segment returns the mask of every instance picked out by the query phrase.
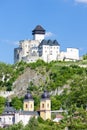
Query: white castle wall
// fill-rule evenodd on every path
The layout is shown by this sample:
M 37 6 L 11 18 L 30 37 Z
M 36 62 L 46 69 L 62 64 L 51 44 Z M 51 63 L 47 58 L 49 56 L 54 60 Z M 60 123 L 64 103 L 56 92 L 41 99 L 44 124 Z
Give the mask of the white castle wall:
M 56 61 L 58 56 L 60 52 L 60 47 L 59 46 L 55 46 L 43 45 L 42 52 L 42 58 L 45 62 L 49 62 L 54 60 L 55 61 Z
M 54 61 L 59 60 L 63 61 L 62 60 L 68 61 L 72 60 L 76 61 L 74 60 L 79 60 L 79 50 L 75 48 L 67 48 L 67 51 L 65 52 L 60 52 L 60 47 L 59 45 L 57 46 L 42 45 L 42 57 L 39 57 L 38 47 L 40 43 L 44 38 L 45 35 L 43 34 L 34 34 L 33 36 L 33 40 L 23 40 L 19 42 L 19 46 L 16 50 L 15 48 L 14 55 L 14 62 L 16 63 L 18 61 L 25 60 L 23 61 L 30 62 L 35 62 L 37 59 L 42 58 L 42 60 L 46 61 L 44 62 L 49 62 L 54 60 Z
M 74 61 L 79 60 L 79 50 L 75 48 L 67 48 L 67 51 L 65 52 L 60 52 L 59 58 L 57 59 L 62 61 L 64 60 L 67 61 Z
M 25 40 L 24 42 L 20 42 L 20 46 L 18 47 L 22 48 L 21 52 L 22 50 L 22 56 L 24 57 L 28 55 L 30 55 L 31 51 L 32 46 L 33 47 L 37 47 L 38 46 L 40 42 L 37 40 Z
M 79 60 L 79 50 L 75 48 L 67 48 L 66 59 L 68 59 Z
M 33 40 L 39 40 L 41 42 L 44 38 L 44 34 L 34 34 L 33 36 Z

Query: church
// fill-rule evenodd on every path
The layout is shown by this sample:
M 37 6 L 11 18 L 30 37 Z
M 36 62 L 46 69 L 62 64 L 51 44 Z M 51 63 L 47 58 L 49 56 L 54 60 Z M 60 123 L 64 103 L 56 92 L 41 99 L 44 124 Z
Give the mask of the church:
M 2 114 L 1 116 L 0 114 L 0 126 L 3 127 L 11 125 L 16 124 L 21 121 L 22 121 L 23 125 L 26 125 L 29 121 L 31 117 L 33 117 L 37 118 L 39 116 L 44 120 L 50 119 L 51 121 L 51 102 L 49 94 L 47 91 L 43 91 L 45 92 L 41 95 L 40 104 L 40 110 L 38 111 L 34 111 L 34 101 L 32 96 L 30 92 L 27 92 L 27 93 L 24 98 L 23 105 L 23 110 L 17 110 L 12 107 L 8 101 L 6 102 L 6 106 Z
M 57 61 L 64 61 L 62 60 L 69 61 L 75 61 L 79 60 L 79 50 L 76 48 L 67 48 L 67 51 L 66 52 L 62 51 L 60 51 L 60 45 L 57 40 L 45 39 L 46 30 L 40 25 L 37 25 L 33 31 L 32 30 L 33 39 L 31 40 L 23 40 L 19 41 L 19 47 L 14 49 L 14 63 L 22 61 L 24 61 L 28 63 L 32 62 L 36 62 L 39 58 L 40 59 L 46 62 Z

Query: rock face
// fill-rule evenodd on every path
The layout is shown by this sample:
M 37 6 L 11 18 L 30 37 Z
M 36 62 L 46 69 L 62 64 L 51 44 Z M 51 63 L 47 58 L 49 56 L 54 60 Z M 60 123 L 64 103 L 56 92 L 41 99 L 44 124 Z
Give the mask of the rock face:
M 20 76 L 18 78 L 13 84 L 13 87 L 15 95 L 18 96 L 16 95 L 23 96 L 24 95 L 28 87 L 30 82 L 32 81 L 34 85 L 39 86 L 40 86 L 45 83 L 46 79 L 46 76 L 41 74 L 36 71 L 29 68 L 27 68 L 24 73 Z
M 40 68 L 36 70 L 35 70 L 28 68 L 26 69 L 25 69 L 24 73 L 20 75 L 17 79 L 13 84 L 13 88 L 14 94 L 13 96 L 17 96 L 19 97 L 24 96 L 27 90 L 27 88 L 29 88 L 31 86 L 30 83 L 33 83 L 33 86 L 37 86 L 37 90 L 34 90 L 34 93 L 37 94 L 41 94 L 39 93 L 43 91 L 42 88 L 43 90 L 42 86 L 45 87 L 46 87 L 46 85 L 47 79 L 49 83 L 49 72 L 45 72 L 47 71 L 43 68 Z M 61 92 L 65 91 L 63 90 L 67 88 L 68 90 L 69 86 L 70 85 L 64 85 L 64 86 L 56 88 L 56 89 L 51 91 L 50 94 L 51 95 L 59 95 L 63 93 Z

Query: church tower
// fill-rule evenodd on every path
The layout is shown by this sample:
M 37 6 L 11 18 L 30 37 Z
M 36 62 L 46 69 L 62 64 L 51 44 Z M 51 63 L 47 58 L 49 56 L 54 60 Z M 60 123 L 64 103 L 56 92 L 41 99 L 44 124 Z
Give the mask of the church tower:
M 28 93 L 27 91 L 27 93 L 24 98 L 23 109 L 25 111 L 34 111 L 34 101 L 32 96 L 29 91 Z
M 33 40 L 39 40 L 40 42 L 44 39 L 45 35 L 45 30 L 41 25 L 37 25 L 33 31 L 32 30 Z
M 44 91 L 44 92 L 41 97 L 40 106 L 40 115 L 42 119 L 47 120 L 47 119 L 51 119 L 51 101 L 49 95 L 47 91 Z

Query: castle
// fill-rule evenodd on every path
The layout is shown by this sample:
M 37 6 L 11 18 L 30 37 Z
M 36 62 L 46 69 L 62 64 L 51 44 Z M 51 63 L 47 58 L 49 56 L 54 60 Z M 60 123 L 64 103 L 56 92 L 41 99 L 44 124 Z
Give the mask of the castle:
M 10 125 L 17 124 L 18 122 L 22 121 L 23 125 L 26 125 L 29 121 L 31 117 L 33 117 L 37 118 L 39 116 L 44 120 L 50 119 L 51 121 L 51 101 L 49 95 L 50 94 L 46 91 L 43 91 L 45 92 L 41 95 L 40 104 L 40 110 L 38 111 L 34 111 L 34 101 L 32 96 L 30 92 L 27 92 L 27 93 L 24 98 L 23 105 L 23 110 L 16 110 L 12 107 L 11 107 L 9 102 L 7 100 L 6 106 L 2 114 L 1 116 L 0 114 L 0 126 L 2 127 Z
M 31 62 L 35 62 L 39 59 L 41 59 L 46 62 L 55 61 L 64 61 L 62 60 L 69 61 L 75 61 L 79 60 L 79 50 L 76 48 L 67 48 L 67 51 L 65 52 L 61 52 L 60 49 L 60 45 L 57 40 L 49 40 L 51 39 L 47 40 L 45 39 L 45 35 L 46 31 L 45 30 L 42 26 L 38 25 L 37 25 L 35 29 L 32 31 L 33 39 L 34 40 L 23 40 L 19 41 L 19 47 L 14 49 L 14 63 L 18 62 L 22 60 L 29 63 Z

